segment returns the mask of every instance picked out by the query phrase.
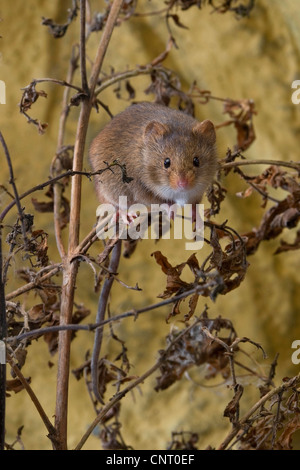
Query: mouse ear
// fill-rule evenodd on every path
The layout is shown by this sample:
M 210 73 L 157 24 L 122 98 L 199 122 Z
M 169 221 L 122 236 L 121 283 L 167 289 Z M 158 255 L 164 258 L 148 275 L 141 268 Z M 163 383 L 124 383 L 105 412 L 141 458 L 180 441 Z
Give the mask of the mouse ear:
M 194 126 L 193 131 L 194 134 L 204 135 L 206 137 L 213 143 L 215 143 L 216 139 L 215 127 L 214 127 L 213 123 L 209 120 L 205 120 L 203 121 L 198 123 Z
M 144 136 L 148 138 L 151 137 L 155 139 L 163 137 L 167 134 L 169 130 L 168 126 L 159 122 L 155 121 L 150 121 L 145 128 L 144 132 Z

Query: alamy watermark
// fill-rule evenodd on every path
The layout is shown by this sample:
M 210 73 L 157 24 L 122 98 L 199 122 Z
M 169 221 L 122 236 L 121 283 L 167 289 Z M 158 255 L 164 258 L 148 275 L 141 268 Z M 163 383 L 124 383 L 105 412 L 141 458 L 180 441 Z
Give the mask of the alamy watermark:
M 125 240 L 129 238 L 134 240 L 141 239 L 171 239 L 171 231 L 173 239 L 178 239 L 193 240 L 185 243 L 185 250 L 198 250 L 202 248 L 204 243 L 204 204 L 198 204 L 194 205 L 188 204 L 181 206 L 177 204 L 170 205 L 166 204 L 151 204 L 150 208 L 143 204 L 134 204 L 127 208 L 127 197 L 122 195 L 119 199 L 119 210 L 113 204 L 102 204 L 98 206 L 96 214 L 98 218 L 96 230 L 98 238 L 103 239 L 113 239 L 118 235 L 120 239 Z
M 297 105 L 298 104 L 300 103 L 300 80 L 294 80 L 292 83 L 291 88 L 296 90 L 292 93 L 291 97 L 292 103 Z
M 0 80 L 0 104 L 6 104 L 6 89 L 5 82 L 2 80 Z
M 294 340 L 291 346 L 292 349 L 295 349 L 291 357 L 292 363 L 296 365 L 300 364 L 300 340 Z

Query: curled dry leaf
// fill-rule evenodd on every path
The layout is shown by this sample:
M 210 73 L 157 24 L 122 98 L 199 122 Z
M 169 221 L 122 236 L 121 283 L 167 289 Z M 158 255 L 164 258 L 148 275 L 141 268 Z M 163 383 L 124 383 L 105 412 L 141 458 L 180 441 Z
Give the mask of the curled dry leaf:
M 24 389 L 24 385 L 22 383 L 19 379 L 20 378 L 14 378 L 16 379 L 7 380 L 6 383 L 6 389 L 8 398 L 10 396 L 9 392 L 14 392 L 15 394 L 18 393 Z M 25 378 L 26 381 L 29 385 L 31 382 L 31 378 L 29 377 L 30 378 Z
M 214 341 L 202 332 L 202 326 L 208 326 L 210 331 L 218 334 L 221 328 L 228 330 L 228 336 L 221 339 L 224 343 L 230 345 L 237 335 L 230 321 L 220 317 L 216 319 L 208 319 L 205 311 L 202 317 L 179 341 L 176 341 L 169 351 L 167 356 L 160 368 L 161 376 L 157 377 L 157 384 L 155 388 L 156 391 L 163 390 L 171 386 L 172 384 L 181 379 L 184 373 L 193 366 L 199 366 L 206 363 L 209 367 L 209 372 L 207 377 L 212 377 L 219 373 L 226 378 L 230 375 L 228 358 L 226 351 L 222 345 Z M 174 328 L 171 333 L 166 337 L 167 348 L 181 332 Z M 164 355 L 165 351 L 159 351 L 160 355 Z
M 255 105 L 253 100 L 243 99 L 245 100 L 231 100 L 227 99 L 224 104 L 224 113 L 228 113 L 230 117 L 230 121 L 225 122 L 220 126 L 229 125 L 233 123 L 236 129 L 237 133 L 237 142 L 235 146 L 235 150 L 242 151 L 248 149 L 255 139 L 255 133 L 253 123 L 253 115 L 256 114 Z

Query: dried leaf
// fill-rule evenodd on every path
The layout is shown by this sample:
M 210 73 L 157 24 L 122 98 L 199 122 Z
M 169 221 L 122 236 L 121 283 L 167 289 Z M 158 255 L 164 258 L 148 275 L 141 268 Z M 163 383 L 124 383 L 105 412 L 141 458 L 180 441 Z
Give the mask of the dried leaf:
M 239 413 L 239 403 L 243 393 L 244 388 L 241 384 L 237 384 L 235 387 L 235 391 L 233 399 L 228 403 L 224 411 L 224 417 L 228 417 L 231 423 L 235 424 L 237 421 Z
M 15 394 L 18 393 L 24 389 L 24 386 L 19 379 L 20 378 L 14 378 L 16 379 L 7 380 L 6 383 L 6 391 L 9 392 L 14 392 Z M 26 381 L 29 385 L 31 382 L 31 378 L 29 377 L 30 378 L 25 378 Z M 8 396 L 10 396 L 9 393 Z

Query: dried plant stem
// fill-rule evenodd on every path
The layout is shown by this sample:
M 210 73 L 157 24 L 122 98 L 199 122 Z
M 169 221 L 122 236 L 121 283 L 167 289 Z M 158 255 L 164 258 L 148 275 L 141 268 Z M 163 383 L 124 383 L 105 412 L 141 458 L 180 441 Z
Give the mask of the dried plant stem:
M 257 160 L 253 159 L 255 160 L 246 160 L 230 162 L 226 163 L 220 162 L 220 169 L 227 169 L 241 166 L 250 165 L 255 165 L 259 164 L 268 165 L 273 165 L 285 167 L 297 170 L 299 173 L 300 171 L 300 163 L 294 162 L 287 162 L 275 160 L 260 160 L 262 159 Z
M 61 85 L 62 86 L 71 88 L 79 92 L 82 92 L 81 88 L 72 84 L 67 81 L 51 78 L 42 78 L 38 79 L 33 79 L 29 86 L 34 85 L 38 83 L 46 82 L 50 82 Z M 25 90 L 29 87 L 26 87 L 22 89 Z
M 142 383 L 160 367 L 166 359 L 169 353 L 172 349 L 174 345 L 184 337 L 194 326 L 202 320 L 199 318 L 180 333 L 168 346 L 157 362 L 147 371 L 143 375 L 139 377 L 130 384 L 125 388 L 113 396 L 109 401 L 102 409 L 95 419 L 89 427 L 84 435 L 80 441 L 75 448 L 75 450 L 80 450 L 96 426 L 102 422 L 109 410 L 115 406 L 127 393 Z
M 11 160 L 9 152 L 5 141 L 3 136 L 1 132 L 0 133 L 0 141 L 4 150 L 5 156 L 6 158 L 10 176 L 10 181 L 9 181 L 12 186 L 19 215 L 24 243 L 26 246 L 27 244 L 27 238 L 23 211 L 20 202 L 20 200 L 17 188 L 15 182 L 13 169 Z M 1 219 L 0 219 L 1 222 L 3 220 Z
M 81 189 L 81 175 L 75 175 L 72 179 L 70 209 L 69 239 L 67 255 L 64 260 L 61 306 L 61 318 L 60 323 L 63 325 L 71 323 L 75 288 L 78 266 L 78 261 L 72 259 L 79 241 Z M 78 123 L 74 150 L 73 171 L 82 171 L 82 166 L 86 136 L 90 114 L 93 102 L 93 96 L 100 71 L 108 45 L 122 4 L 122 0 L 115 0 L 112 5 L 110 11 L 100 42 L 91 74 L 90 83 L 90 94 L 89 99 L 83 99 Z M 68 393 L 70 361 L 70 342 L 71 338 L 70 331 L 63 331 L 59 333 L 58 352 L 57 390 L 56 401 L 56 414 L 55 425 L 61 449 L 67 449 L 67 424 L 68 402 Z M 85 41 L 84 37 L 81 33 L 81 41 Z M 81 50 L 86 46 L 81 45 Z
M 136 310 L 133 309 L 123 313 L 106 319 L 99 323 L 83 325 L 78 324 L 62 325 L 58 325 L 49 327 L 41 328 L 35 330 L 22 333 L 17 336 L 12 336 L 7 338 L 7 342 L 11 342 L 20 341 L 24 339 L 32 338 L 36 338 L 44 334 L 49 333 L 65 330 L 78 331 L 76 330 L 92 331 L 107 324 L 120 321 L 126 318 L 132 317 L 136 318 L 140 315 L 159 308 L 176 302 L 181 299 L 183 299 L 195 293 L 196 292 L 200 291 L 198 287 L 195 288 L 162 301 L 154 304 L 152 304 Z
M 103 326 L 97 329 L 96 331 L 93 350 L 91 361 L 91 374 L 92 378 L 93 390 L 95 396 L 100 403 L 104 403 L 99 393 L 98 388 L 98 362 L 101 348 L 103 333 Z M 114 279 L 114 276 L 110 276 L 104 281 L 99 300 L 96 319 L 96 323 L 100 323 L 104 321 L 109 296 Z M 109 266 L 109 271 L 116 274 L 119 264 L 120 257 L 121 251 L 121 247 L 122 243 L 119 239 L 112 251 L 111 258 Z
M 281 395 L 285 391 L 292 387 L 298 386 L 300 382 L 300 373 L 286 382 L 272 390 L 266 394 L 254 405 L 250 409 L 235 425 L 235 426 L 232 430 L 227 436 L 218 448 L 217 450 L 225 450 L 228 445 L 231 441 L 234 438 L 247 422 L 252 415 L 263 405 L 275 395 Z
M 38 273 L 37 274 L 37 279 L 28 283 L 24 285 L 12 292 L 6 295 L 6 299 L 7 301 L 12 299 L 34 288 L 39 286 L 39 284 L 50 278 L 60 272 L 62 268 L 62 264 L 58 264 L 56 265 L 52 265 L 46 268 L 48 269 L 50 268 L 49 272 L 40 277 Z
M 80 33 L 80 59 L 81 79 L 82 89 L 84 93 L 88 95 L 89 91 L 87 78 L 86 65 L 86 0 L 81 0 L 80 3 L 80 20 L 81 24 Z
M 91 178 L 91 176 L 102 174 L 105 171 L 109 170 L 113 166 L 119 166 L 121 170 L 124 174 L 124 166 L 117 162 L 115 162 L 106 166 L 106 167 L 95 172 L 78 171 L 74 170 L 69 170 L 59 175 L 54 177 L 43 183 L 39 184 L 19 195 L 18 199 L 19 201 L 33 193 L 37 191 L 41 190 L 50 185 L 54 184 L 60 180 L 67 177 L 72 177 L 76 175 L 85 176 L 88 178 Z M 0 215 L 0 222 L 2 222 L 6 216 L 9 211 L 17 204 L 17 199 L 14 199 L 2 212 Z
M 31 399 L 41 418 L 49 434 L 48 435 L 49 439 L 53 442 L 54 448 L 56 448 L 56 432 L 54 427 L 50 421 L 41 404 L 31 387 L 16 364 L 14 364 L 12 357 L 7 353 L 7 361 L 27 392 Z
M 65 87 L 63 95 L 62 110 L 60 117 L 59 124 L 57 148 L 57 153 L 51 165 L 51 175 L 54 176 L 61 173 L 62 169 L 62 165 L 58 155 L 62 148 L 64 142 L 65 128 L 69 109 L 68 104 L 70 89 L 69 87 Z M 62 192 L 63 188 L 61 184 L 53 184 L 54 198 L 54 205 L 53 209 L 54 213 L 54 229 L 56 240 L 56 244 L 61 258 L 64 258 L 66 251 L 62 240 L 60 214 Z M 71 83 L 77 66 L 77 60 L 75 52 L 75 48 L 73 46 L 71 58 L 67 75 L 67 82 Z
M 2 226 L 0 226 L 0 333 L 1 349 L 0 353 L 1 357 L 0 368 L 0 449 L 3 450 L 5 442 L 5 422 L 6 400 L 6 363 L 3 356 L 5 356 L 5 344 L 3 341 L 7 334 L 5 294 L 4 285 L 3 271 L 2 248 Z M 27 238 L 23 212 L 14 178 L 14 174 L 10 155 L 2 133 L 0 131 L 0 141 L 2 145 L 9 170 L 10 178 L 10 183 L 12 186 L 18 210 L 25 247 L 27 244 Z
M 128 70 L 124 72 L 120 73 L 117 74 L 107 79 L 104 79 L 100 86 L 95 89 L 95 95 L 99 94 L 107 88 L 111 86 L 120 81 L 130 78 L 142 75 L 148 75 L 152 73 L 157 70 L 166 70 L 161 67 L 157 66 L 157 67 L 150 65 L 152 64 L 148 64 L 145 66 L 140 66 L 137 68 L 132 70 Z

